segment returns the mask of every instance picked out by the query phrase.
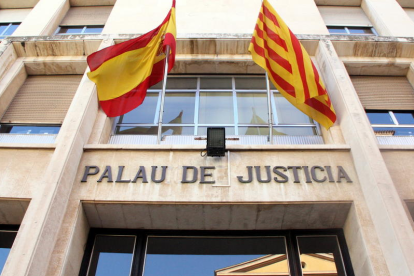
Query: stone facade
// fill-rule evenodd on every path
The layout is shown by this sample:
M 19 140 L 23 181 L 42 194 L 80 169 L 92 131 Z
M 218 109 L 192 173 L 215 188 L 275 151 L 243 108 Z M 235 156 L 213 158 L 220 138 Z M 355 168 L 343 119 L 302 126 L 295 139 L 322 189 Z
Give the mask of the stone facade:
M 0 224 L 21 225 L 1 275 L 78 275 L 90 228 L 224 230 L 343 229 L 355 275 L 414 275 L 414 169 L 414 145 L 379 145 L 349 75 L 404 76 L 414 85 L 414 23 L 404 10 L 414 8 L 411 1 L 381 0 L 289 0 L 270 0 L 312 57 L 324 80 L 338 117 L 336 124 L 328 131 L 322 129 L 323 145 L 228 145 L 226 158 L 199 157 L 204 145 L 108 145 L 115 119 L 108 118 L 99 107 L 94 84 L 87 77 L 86 57 L 92 52 L 147 32 L 158 25 L 170 8 L 170 1 L 152 0 L 47 0 L 31 1 L 0 1 L 0 9 L 32 9 L 15 32 L 0 43 L 0 114 L 4 113 L 26 78 L 31 75 L 84 74 L 54 143 L 0 143 Z M 178 34 L 176 64 L 171 74 L 264 74 L 253 62 L 247 50 L 261 1 L 237 0 L 177 0 L 177 26 Z M 330 35 L 318 10 L 318 5 L 353 6 L 362 8 L 379 36 Z M 101 34 L 79 35 L 53 35 L 69 8 L 77 6 L 106 6 L 114 6 Z M 258 167 L 263 179 L 266 175 L 266 166 L 300 166 L 298 180 L 291 168 L 286 171 L 287 183 L 276 182 L 273 171 L 269 184 L 259 180 L 256 175 L 250 183 L 241 183 L 237 177 L 247 178 L 247 166 Z M 182 183 L 183 166 L 209 167 L 207 184 L 200 183 L 200 177 L 193 183 Z M 131 181 L 141 166 L 145 168 L 149 183 Z M 324 167 L 325 171 L 318 169 L 314 178 L 307 179 L 304 171 L 315 166 Z M 101 182 L 97 182 L 108 165 L 112 171 L 113 183 L 107 177 Z M 87 166 L 99 167 L 99 173 L 85 177 Z M 161 176 L 162 166 L 167 166 L 165 182 L 155 183 Z M 344 169 L 348 177 L 338 177 L 338 166 Z M 333 172 L 333 182 L 325 172 L 329 165 Z M 158 166 L 154 178 L 150 177 L 154 166 Z

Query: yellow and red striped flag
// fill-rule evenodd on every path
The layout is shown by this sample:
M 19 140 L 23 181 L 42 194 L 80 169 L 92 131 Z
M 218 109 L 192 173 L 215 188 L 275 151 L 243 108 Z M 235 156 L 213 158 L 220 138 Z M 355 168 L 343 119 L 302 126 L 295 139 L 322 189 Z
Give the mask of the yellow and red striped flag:
M 299 41 L 269 3 L 267 0 L 263 0 L 262 5 L 254 32 L 249 47 L 254 62 L 267 71 L 269 78 L 282 95 L 291 103 L 301 111 L 315 120 L 328 129 L 336 122 L 336 115 L 333 107 L 328 95 L 324 84 L 317 70 L 306 51 Z
M 170 46 L 170 51 L 168 63 L 168 72 L 172 69 L 175 60 L 176 40 L 175 5 L 175 0 L 173 0 L 172 6 L 167 16 L 159 27 L 139 37 L 103 49 L 88 56 L 87 61 L 91 71 L 88 74 L 89 79 L 96 83 L 97 88 L 98 98 L 101 106 L 105 113 L 110 117 L 120 116 L 136 108 L 143 102 L 148 88 L 162 80 L 163 76 L 166 56 L 165 51 L 167 45 Z

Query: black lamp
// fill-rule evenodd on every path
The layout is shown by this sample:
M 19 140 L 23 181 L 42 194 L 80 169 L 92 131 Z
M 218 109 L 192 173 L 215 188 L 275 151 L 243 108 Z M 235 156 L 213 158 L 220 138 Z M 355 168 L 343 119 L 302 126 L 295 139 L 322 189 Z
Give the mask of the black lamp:
M 218 157 L 226 156 L 225 155 L 226 148 L 225 143 L 225 128 L 212 127 L 208 127 L 210 128 L 207 128 L 207 156 Z

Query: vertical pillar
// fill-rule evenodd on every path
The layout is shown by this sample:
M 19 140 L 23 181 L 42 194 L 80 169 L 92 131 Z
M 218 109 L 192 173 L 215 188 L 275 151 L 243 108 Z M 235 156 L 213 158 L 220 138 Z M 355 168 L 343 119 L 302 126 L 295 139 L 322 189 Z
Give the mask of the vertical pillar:
M 272 5 L 276 11 L 283 19 L 292 31 L 296 34 L 315 34 L 328 35 L 329 33 L 323 20 L 320 14 L 316 4 L 314 0 L 292 0 L 288 1 L 280 0 L 268 0 Z
M 13 65 L 17 58 L 17 55 L 10 41 L 4 40 L 0 42 L 0 80 L 2 80 L 4 76 L 7 72 Z
M 13 36 L 35 36 L 52 35 L 56 29 L 70 7 L 69 0 L 40 0 L 18 28 L 13 34 Z
M 414 63 L 413 61 L 410 65 L 408 72 L 406 76 L 411 85 L 414 87 Z
M 363 193 L 380 242 L 379 246 L 384 256 L 390 275 L 414 275 L 414 263 L 411 258 L 414 254 L 414 234 L 408 217 L 400 214 L 405 214 L 403 204 L 397 192 L 377 144 L 376 138 L 350 79 L 344 65 L 337 55 L 332 44 L 328 39 L 320 42 L 316 56 L 321 67 L 333 103 L 336 109 L 344 138 L 346 143 L 351 146 L 351 152 Z M 383 275 L 385 271 L 376 271 L 376 275 Z M 375 259 L 375 252 L 371 251 L 370 256 Z M 373 268 L 378 270 L 378 266 Z
M 402 8 L 397 1 L 393 0 L 362 0 L 361 6 L 364 11 L 371 21 L 375 27 L 379 35 L 385 36 L 414 37 L 414 23 Z
M 46 275 L 51 257 L 54 248 L 63 222 L 63 218 L 66 212 L 74 181 L 76 176 L 79 163 L 83 153 L 83 148 L 89 138 L 97 114 L 98 106 L 94 83 L 89 80 L 85 73 L 66 116 L 59 134 L 55 151 L 48 166 L 44 172 L 42 191 L 36 192 L 25 215 L 5 266 L 2 275 L 12 276 L 21 275 Z M 111 45 L 113 41 L 109 40 L 102 43 L 102 47 Z

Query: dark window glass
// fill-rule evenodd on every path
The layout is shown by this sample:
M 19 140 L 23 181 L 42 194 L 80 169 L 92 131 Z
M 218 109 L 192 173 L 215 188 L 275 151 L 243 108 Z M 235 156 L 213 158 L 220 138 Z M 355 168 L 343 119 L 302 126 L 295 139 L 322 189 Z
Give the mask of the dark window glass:
M 301 265 L 302 271 L 302 275 L 329 275 L 346 276 L 345 270 L 337 238 L 336 236 L 311 236 L 307 237 L 297 237 L 300 256 Z
M 351 35 L 352 34 L 369 35 L 373 34 L 372 29 L 373 28 L 367 27 L 348 27 L 348 29 Z
M 166 90 L 167 89 L 194 89 L 194 91 L 197 87 L 197 78 L 169 78 L 167 82 Z M 160 84 L 159 88 L 162 89 L 162 82 L 158 83 Z
M 82 33 L 83 27 L 84 29 L 83 25 L 81 28 L 81 26 L 77 27 L 73 26 L 75 27 L 61 27 L 58 33 L 61 34 L 78 34 Z
M 388 111 L 379 112 L 375 112 L 367 111 L 367 115 L 369 120 L 371 124 L 394 124 L 394 123 Z
M 5 264 L 11 248 L 17 233 L 18 232 L 12 231 L 0 231 L 0 275 L 5 265 Z
M 95 244 L 90 262 L 87 276 L 108 276 L 112 275 L 123 276 L 129 276 L 131 271 L 133 252 L 134 252 L 135 238 L 134 236 L 110 236 L 98 235 L 96 237 Z
M 265 78 L 261 77 L 249 77 L 245 78 L 235 78 L 235 88 L 238 89 L 261 89 L 265 90 L 267 89 L 266 80 Z
M 400 112 L 397 111 L 393 112 L 399 124 L 413 124 L 414 126 L 414 113 L 406 112 Z
M 209 77 L 208 77 L 203 77 L 205 78 L 201 78 L 200 88 L 203 89 L 232 89 L 232 79 L 230 78 Z
M 155 118 L 157 107 L 158 97 L 158 93 L 147 93 L 143 103 L 139 107 L 120 117 L 118 124 L 122 124 L 133 123 L 154 124 L 155 122 Z
M 345 28 L 346 27 L 333 27 L 329 26 L 328 29 L 329 33 L 332 34 L 347 34 L 347 32 Z
M 114 275 L 121 276 L 125 275 L 138 276 L 226 276 L 233 275 L 237 276 L 268 275 L 288 276 L 292 275 L 324 275 L 353 276 L 352 268 L 342 231 L 337 230 L 311 231 L 248 231 L 254 236 L 247 236 L 237 231 L 180 231 L 114 230 L 118 235 L 108 235 L 112 230 L 105 230 L 91 229 L 91 236 L 88 242 L 79 276 L 105 276 Z M 124 235 L 118 233 L 128 232 Z M 105 231 L 105 235 L 99 234 Z
M 51 126 L 31 125 L 25 125 L 27 126 L 21 125 L 1 125 L 0 129 L 0 133 L 21 134 L 58 134 L 60 129 L 60 126 Z
M 252 238 L 212 237 L 149 237 L 145 262 L 144 272 L 144 276 L 172 275 L 189 276 L 199 276 L 226 275 L 226 273 L 235 270 L 233 266 L 240 266 L 244 263 L 249 262 L 253 264 L 243 270 L 254 270 L 253 263 L 259 263 L 265 260 L 269 262 L 276 260 L 280 262 L 279 266 L 267 266 L 268 273 L 284 273 L 286 276 L 289 272 L 285 241 L 283 237 L 265 238 Z

